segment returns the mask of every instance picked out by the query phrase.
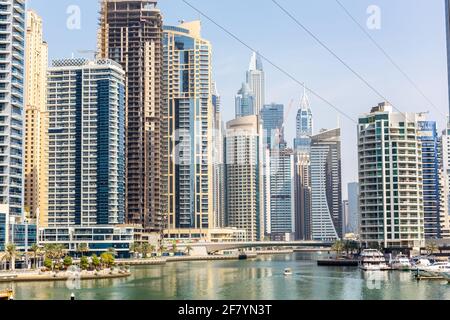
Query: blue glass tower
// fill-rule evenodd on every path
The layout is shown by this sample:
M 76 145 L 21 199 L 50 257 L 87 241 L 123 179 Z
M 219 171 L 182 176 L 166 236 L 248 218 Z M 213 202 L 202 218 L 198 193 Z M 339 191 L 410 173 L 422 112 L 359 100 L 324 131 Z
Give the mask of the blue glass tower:
M 248 84 L 244 83 L 243 83 L 241 88 L 238 92 L 235 98 L 235 112 L 236 118 L 243 117 L 256 114 L 255 113 L 255 98 L 250 88 L 249 88 Z
M 282 104 L 278 104 L 272 103 L 271 105 L 266 105 L 262 108 L 260 116 L 263 123 L 264 137 L 264 143 L 266 147 L 271 149 L 275 147 L 274 145 L 275 143 L 274 138 L 279 135 L 283 141 L 284 139 L 283 129 L 284 115 L 284 107 Z
M 440 216 L 441 206 L 440 202 L 439 159 L 439 150 L 440 148 L 436 122 L 432 121 L 418 121 L 418 128 L 419 126 L 418 138 L 422 143 L 422 160 L 423 182 L 424 225 L 425 239 L 441 238 L 440 223 Z

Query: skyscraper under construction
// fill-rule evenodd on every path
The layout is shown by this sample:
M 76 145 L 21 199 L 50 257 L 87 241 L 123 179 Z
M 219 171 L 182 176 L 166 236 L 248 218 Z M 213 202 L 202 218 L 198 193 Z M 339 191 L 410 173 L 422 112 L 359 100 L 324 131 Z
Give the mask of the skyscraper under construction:
M 125 126 L 126 142 L 126 222 L 132 224 L 142 224 L 147 231 L 160 231 L 163 227 L 161 197 L 161 130 L 162 52 L 162 15 L 156 7 L 157 0 L 101 0 L 101 8 L 100 27 L 98 37 L 98 53 L 101 58 L 108 58 L 120 63 L 125 71 L 126 81 L 126 122 Z

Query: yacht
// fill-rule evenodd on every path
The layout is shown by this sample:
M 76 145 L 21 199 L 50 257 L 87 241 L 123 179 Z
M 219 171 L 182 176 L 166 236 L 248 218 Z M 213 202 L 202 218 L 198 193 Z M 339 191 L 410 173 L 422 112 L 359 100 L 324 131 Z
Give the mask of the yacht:
M 412 270 L 416 271 L 418 268 L 422 268 L 430 266 L 435 262 L 434 259 L 428 257 L 424 257 L 418 256 L 420 257 L 415 257 L 411 259 L 412 264 L 411 269 Z
M 437 262 L 428 266 L 419 267 L 418 266 L 416 275 L 417 277 L 430 278 L 444 278 L 444 273 L 450 273 L 450 263 L 448 262 Z
M 395 258 L 391 263 L 391 269 L 396 270 L 407 271 L 411 270 L 412 265 L 411 264 L 409 259 L 406 255 L 402 254 L 400 254 L 395 257 Z
M 390 269 L 383 254 L 379 251 L 375 249 L 366 249 L 361 252 L 359 263 L 359 267 L 363 270 L 368 271 L 389 270 Z

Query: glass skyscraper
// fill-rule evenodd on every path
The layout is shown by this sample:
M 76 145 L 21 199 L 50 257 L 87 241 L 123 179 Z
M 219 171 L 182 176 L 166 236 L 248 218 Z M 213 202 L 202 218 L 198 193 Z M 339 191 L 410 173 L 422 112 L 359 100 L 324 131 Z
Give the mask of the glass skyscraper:
M 342 218 L 341 161 L 341 152 L 340 129 L 336 129 L 323 131 L 316 135 L 312 136 L 310 168 L 311 172 L 311 238 L 314 240 L 328 241 L 342 238 L 343 216 Z
M 256 114 L 255 113 L 255 98 L 252 91 L 250 89 L 248 85 L 249 84 L 243 83 L 241 89 L 240 89 L 235 97 L 235 114 L 236 118 L 241 117 L 243 117 Z
M 282 140 L 284 140 L 283 135 L 284 109 L 284 105 L 280 104 L 272 103 L 273 104 L 266 105 L 261 109 L 260 118 L 261 118 L 264 132 L 264 143 L 266 147 L 271 149 L 276 147 L 274 141 L 277 136 L 280 136 Z
M 254 109 L 252 114 L 259 115 L 261 110 L 265 103 L 265 75 L 262 62 L 261 57 L 257 52 L 253 52 L 250 63 L 249 68 L 246 75 L 246 82 L 254 97 Z
M 296 137 L 294 141 L 294 149 L 298 152 L 309 152 L 311 141 L 311 137 L 313 133 L 313 123 L 312 112 L 310 107 L 310 103 L 305 89 L 300 105 L 300 107 L 297 113 L 296 122 Z
M 437 126 L 435 121 L 418 121 L 418 138 L 422 143 L 422 160 L 423 182 L 423 194 L 424 216 L 424 226 L 425 238 L 431 239 L 436 238 L 441 238 L 441 211 L 443 208 L 441 207 L 440 162 L 440 143 L 437 131 Z
M 0 250 L 3 250 L 6 244 L 13 241 L 10 236 L 10 226 L 23 223 L 24 219 L 23 205 L 24 201 L 24 183 L 23 179 L 24 153 L 24 73 L 25 63 L 24 59 L 25 33 L 25 0 L 6 0 L 0 2 L 0 52 Z

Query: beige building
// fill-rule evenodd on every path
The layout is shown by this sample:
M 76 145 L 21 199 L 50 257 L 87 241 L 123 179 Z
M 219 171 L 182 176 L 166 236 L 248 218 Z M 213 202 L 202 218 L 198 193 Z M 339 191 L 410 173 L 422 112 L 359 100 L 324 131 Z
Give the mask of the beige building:
M 43 41 L 43 30 L 42 19 L 34 11 L 27 11 L 26 18 L 26 38 L 25 61 L 26 65 L 25 80 L 25 112 L 26 116 L 25 125 L 25 191 L 24 200 L 25 214 L 27 219 L 37 219 L 40 226 L 47 226 L 48 181 L 47 173 L 48 157 L 48 114 L 46 108 L 46 75 L 48 59 L 48 48 L 46 42 Z
M 163 41 L 164 60 L 163 81 L 163 172 L 163 180 L 167 219 L 166 227 L 169 238 L 205 238 L 209 229 L 214 227 L 213 218 L 214 207 L 213 188 L 213 120 L 214 111 L 212 99 L 213 91 L 211 70 L 212 50 L 210 42 L 201 37 L 201 21 L 184 22 L 178 26 L 165 26 Z
M 264 239 L 264 195 L 263 172 L 263 157 L 262 126 L 258 116 L 254 115 L 251 116 L 241 117 L 228 122 L 225 142 L 226 158 L 226 175 L 228 226 L 246 231 L 246 241 L 259 241 Z

